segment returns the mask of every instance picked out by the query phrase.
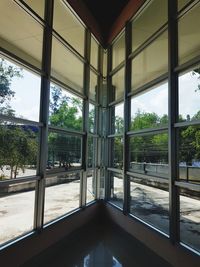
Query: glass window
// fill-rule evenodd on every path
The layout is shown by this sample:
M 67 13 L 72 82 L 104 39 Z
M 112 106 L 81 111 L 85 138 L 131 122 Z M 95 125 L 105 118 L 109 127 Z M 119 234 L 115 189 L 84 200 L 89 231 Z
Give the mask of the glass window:
M 111 185 L 110 192 L 110 201 L 121 208 L 123 208 L 123 180 L 122 176 L 116 173 L 110 173 L 110 187 Z
M 40 99 L 40 91 L 41 81 L 40 77 L 16 65 L 5 59 L 0 58 L 0 114 L 17 117 L 21 118 L 35 121 L 39 121 Z
M 52 66 L 51 75 L 68 86 L 80 92 L 84 91 L 83 90 L 83 63 L 72 53 L 67 49 L 58 41 L 53 36 L 52 49 Z
M 64 174 L 49 178 L 46 178 L 45 198 L 44 219 L 44 224 L 45 224 L 58 218 L 68 213 L 69 212 L 79 208 L 80 190 L 80 174 L 78 173 L 72 173 L 70 174 Z
M 156 78 L 160 76 L 168 71 L 168 37 L 167 32 L 162 33 L 157 39 L 146 48 L 138 55 L 133 59 L 132 64 L 132 90 L 136 90 L 139 87 Z
M 91 64 L 94 68 L 98 69 L 98 47 L 99 47 L 97 42 L 96 41 L 92 36 L 91 39 L 91 56 L 90 60 Z
M 81 147 L 82 137 L 72 136 L 65 134 L 50 132 L 48 138 L 48 155 L 47 170 L 54 170 L 58 172 L 72 170 L 70 169 L 80 168 L 82 163 L 81 156 Z
M 187 121 L 200 120 L 200 66 L 197 66 L 197 67 L 182 74 L 180 74 L 179 79 L 179 121 Z
M 166 132 L 161 134 L 152 134 L 141 136 L 135 136 L 130 138 L 130 170 L 137 173 L 141 173 L 152 176 L 157 176 L 162 177 L 168 179 L 168 136 Z
M 98 88 L 98 76 L 92 71 L 90 71 L 90 88 L 89 92 L 90 90 L 89 95 L 90 99 L 93 99 L 91 100 L 96 101 Z
M 112 85 L 110 89 L 110 96 L 111 96 L 110 100 L 111 100 L 110 102 L 114 101 L 123 97 L 124 92 L 125 88 L 125 81 L 124 72 L 124 68 L 123 68 L 117 72 L 117 73 L 112 76 Z
M 96 164 L 96 158 L 97 146 L 96 148 L 97 144 L 97 139 L 89 136 L 88 139 L 88 167 L 90 168 L 94 168 Z
M 199 192 L 191 191 L 184 189 L 180 189 L 180 238 L 181 242 L 182 242 L 194 249 L 200 252 L 200 237 L 199 239 L 200 231 L 200 201 Z
M 130 177 L 130 213 L 134 215 L 165 233 L 169 234 L 169 202 L 168 183 L 161 183 L 154 181 L 150 181 L 146 179 L 141 179 Z
M 104 50 L 103 57 L 103 76 L 106 77 L 107 75 L 107 58 L 108 60 L 107 55 L 107 50 Z
M 94 200 L 95 200 L 96 183 L 95 174 L 96 171 L 95 170 L 90 170 L 92 171 L 88 171 L 87 174 L 87 188 L 86 203 L 88 203 Z
M 92 133 L 96 133 L 96 109 L 95 105 L 94 105 L 90 103 L 89 106 L 89 132 Z
M 179 64 L 182 64 L 195 57 L 199 55 L 200 55 L 200 32 L 199 34 L 200 22 L 199 18 L 200 10 L 200 4 L 198 4 L 178 21 L 178 34 L 179 54 Z
M 51 125 L 65 128 L 74 130 L 81 131 L 83 127 L 82 124 L 82 115 L 83 103 L 82 99 L 74 95 L 73 95 L 65 90 L 54 84 L 51 84 L 50 91 L 50 107 L 49 122 Z
M 124 111 L 124 104 L 122 103 L 119 104 L 111 108 L 111 119 L 112 123 L 111 128 L 111 133 L 114 134 L 118 134 L 123 133 L 124 123 L 124 115 L 123 117 Z
M 168 83 L 165 82 L 164 84 L 160 84 L 142 93 L 131 98 L 131 122 L 130 129 L 133 130 L 137 130 L 147 128 L 153 128 L 159 126 L 167 125 L 168 121 Z
M 43 18 L 44 16 L 44 12 L 45 0 L 23 0 L 26 4 L 30 6 L 30 8 L 32 8 L 39 16 Z
M 35 181 L 31 182 L 22 182 L 18 184 L 2 185 L 1 183 L 0 192 L 0 212 L 1 216 L 0 225 L 0 245 L 27 233 L 33 230 L 34 213 L 35 195 Z
M 118 66 L 121 62 L 125 60 L 125 34 L 124 34 L 113 44 L 112 57 L 112 67 L 113 69 Z
M 132 51 L 136 50 L 139 46 L 140 46 L 151 36 L 165 23 L 166 23 L 168 19 L 167 17 L 168 9 L 167 4 L 168 6 L 168 2 L 169 1 L 165 0 L 160 1 L 154 0 L 155 1 L 150 1 L 150 3 L 133 22 L 132 27 Z M 155 15 L 152 14 L 157 14 Z
M 18 124 L 18 125 L 13 122 L 6 122 L 0 121 L 0 179 L 2 180 L 6 179 L 11 179 L 21 177 L 32 176 L 36 175 L 37 162 L 38 146 L 38 141 L 39 129 L 33 126 Z
M 53 27 L 68 43 L 72 46 L 82 55 L 84 55 L 84 38 L 85 30 L 83 26 L 76 17 L 70 10 L 67 6 L 65 2 L 61 0 L 55 0 L 54 3 L 54 14 Z
M 178 0 L 178 10 L 180 10 L 190 2 L 192 0 Z
M 24 12 L 14 1 L 0 0 L 0 26 L 1 24 L 0 33 L 0 39 L 1 47 L 9 51 L 24 60 L 41 69 L 42 50 L 43 34 L 43 30 L 40 24 L 36 22 L 32 17 Z
M 186 127 L 179 129 L 179 150 L 178 148 L 179 154 L 179 178 L 187 182 L 198 183 L 200 182 L 200 131 L 200 127 L 194 126 L 188 126 L 190 127 Z
M 123 138 L 121 137 L 115 137 L 110 139 L 111 145 L 111 151 L 110 155 L 111 161 L 111 167 L 116 168 L 122 169 L 123 167 Z

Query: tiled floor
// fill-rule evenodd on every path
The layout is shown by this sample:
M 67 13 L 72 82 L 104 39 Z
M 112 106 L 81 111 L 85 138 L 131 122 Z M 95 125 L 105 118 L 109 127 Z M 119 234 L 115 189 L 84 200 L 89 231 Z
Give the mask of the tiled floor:
M 77 231 L 69 237 L 53 247 L 48 249 L 37 257 L 26 263 L 23 267 L 46 267 L 44 266 L 53 267 L 145 267 L 149 266 L 158 267 L 172 267 L 170 265 L 137 240 L 131 237 L 118 227 L 109 225 L 99 226 L 91 225 Z

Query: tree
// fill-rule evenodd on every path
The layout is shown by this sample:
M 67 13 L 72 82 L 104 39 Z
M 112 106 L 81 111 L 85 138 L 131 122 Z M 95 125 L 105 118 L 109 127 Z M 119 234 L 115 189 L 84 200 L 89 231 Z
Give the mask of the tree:
M 9 63 L 3 59 L 0 59 L 0 112 L 1 114 L 13 116 L 14 115 L 14 111 L 10 108 L 9 102 L 11 99 L 15 94 L 15 92 L 10 89 L 11 83 L 13 78 L 16 77 L 22 77 L 22 69 L 11 65 L 9 65 Z

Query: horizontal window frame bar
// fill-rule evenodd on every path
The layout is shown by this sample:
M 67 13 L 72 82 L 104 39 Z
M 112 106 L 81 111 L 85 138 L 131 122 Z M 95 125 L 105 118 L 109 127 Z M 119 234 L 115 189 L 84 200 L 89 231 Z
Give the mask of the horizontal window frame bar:
M 123 131 L 122 133 L 112 134 L 110 134 L 106 137 L 109 138 L 112 139 L 110 138 L 122 137 L 122 139 L 124 135 Z
M 144 92 L 148 89 L 150 89 L 155 86 L 165 81 L 165 79 L 167 83 L 168 77 L 168 72 L 165 73 L 158 77 L 135 89 L 128 93 L 128 97 L 137 96 L 139 93 Z
M 181 74 L 181 72 L 183 72 L 187 71 L 187 70 L 192 68 L 196 66 L 196 65 L 200 65 L 200 55 L 198 56 L 197 56 L 186 62 L 182 64 L 177 66 L 174 70 L 176 73 Z
M 68 174 L 79 173 L 81 173 L 85 170 L 82 168 L 76 168 L 78 169 L 73 169 L 65 171 L 56 172 L 55 169 L 53 170 L 48 171 L 47 169 L 46 173 L 45 179 L 51 178 L 56 176 Z
M 112 172 L 112 173 L 116 173 L 122 175 L 123 175 L 123 170 L 122 169 L 118 169 L 110 167 L 107 167 L 106 170 Z
M 102 77 L 101 73 L 92 65 L 91 64 L 90 62 L 89 66 L 91 71 L 98 76 L 101 76 Z
M 109 75 L 112 79 L 112 75 L 113 76 L 124 67 L 125 67 L 125 60 L 123 60 L 120 64 L 111 71 L 110 71 Z
M 179 180 L 175 181 L 175 186 L 177 186 L 177 187 L 186 189 L 197 192 L 200 192 L 200 184 L 196 184 L 182 181 L 177 181 Z
M 187 13 L 199 3 L 199 0 L 192 0 L 186 4 L 182 9 L 178 11 L 177 19 L 179 20 L 186 15 L 187 15 Z
M 36 175 L 37 176 L 31 176 L 21 177 L 13 179 L 4 180 L 0 180 L 0 187 L 2 187 L 6 185 L 10 185 L 17 184 L 25 182 L 32 182 L 37 181 L 42 179 L 41 177 Z
M 78 91 L 77 91 L 68 85 L 59 80 L 53 76 L 51 76 L 51 79 L 50 77 L 52 83 L 54 83 L 58 86 L 67 91 L 68 91 L 74 95 L 81 98 L 81 99 L 86 100 L 87 98 L 84 94 Z
M 1 114 L 0 115 L 0 119 L 5 120 L 3 121 L 15 122 L 21 124 L 33 126 L 35 126 L 39 128 L 40 127 L 44 127 L 44 123 L 40 122 L 38 122 L 30 120 L 20 118 L 16 117 L 9 116 Z M 16 126 L 18 126 L 17 124 Z
M 69 51 L 80 60 L 83 64 L 87 63 L 86 59 L 77 51 L 76 50 L 72 45 L 69 44 L 71 43 L 68 43 L 55 29 L 52 29 L 52 36 L 56 38 L 57 42 L 58 40 L 60 44 L 61 44 Z
M 86 133 L 87 132 L 83 132 L 79 131 L 81 132 L 75 130 L 71 130 L 66 128 L 63 128 L 58 126 L 48 125 L 49 133 L 51 132 L 60 133 L 64 133 L 68 135 L 77 136 L 81 136 L 81 137 L 85 135 Z
M 187 254 L 189 250 L 192 254 L 200 256 L 200 252 L 196 250 L 188 245 L 180 241 L 180 244 L 181 248 L 182 248 L 187 251 Z
M 140 129 L 142 130 L 129 131 L 125 134 L 130 137 L 132 136 L 136 136 L 149 135 L 155 133 L 155 134 L 162 133 L 168 131 L 168 126 L 164 126 L 162 127 L 152 128 Z
M 195 121 L 190 121 L 178 122 L 174 124 L 174 128 L 180 128 L 192 126 L 198 126 L 199 125 L 200 127 L 200 120 L 193 120 Z
M 134 51 L 128 56 L 128 59 L 132 60 L 136 57 L 145 49 L 149 46 L 168 29 L 168 22 L 167 22 L 164 24 L 152 35 L 141 45 Z
M 110 196 L 109 198 L 106 202 L 106 204 L 108 204 L 113 207 L 117 209 L 122 212 L 123 212 L 123 208 L 122 208 L 113 202 L 112 203 L 112 199 Z
M 118 105 L 119 104 L 123 104 L 124 102 L 124 97 L 120 97 L 120 98 L 116 100 L 109 103 L 108 106 L 108 107 L 112 107 Z
M 100 138 L 100 135 L 98 134 L 94 134 L 90 132 L 89 131 L 87 135 L 89 136 L 87 137 L 96 138 Z
M 46 23 L 44 19 L 37 14 L 29 5 L 22 0 L 14 0 L 15 3 L 29 15 L 38 23 L 42 25 L 44 28 L 46 24 Z
M 127 171 L 126 173 L 127 175 L 132 177 L 135 178 L 144 179 L 148 181 L 158 182 L 169 185 L 169 177 L 168 179 L 166 178 L 152 176 L 139 173 L 131 172 L 132 171 Z
M 8 50 L 7 50 L 0 46 L 0 55 L 1 55 L 9 60 L 14 62 L 15 64 L 19 65 L 24 68 L 36 74 L 37 75 L 46 77 L 44 76 L 46 76 L 45 72 L 42 71 L 42 69 L 36 67 L 30 63 L 14 54 Z

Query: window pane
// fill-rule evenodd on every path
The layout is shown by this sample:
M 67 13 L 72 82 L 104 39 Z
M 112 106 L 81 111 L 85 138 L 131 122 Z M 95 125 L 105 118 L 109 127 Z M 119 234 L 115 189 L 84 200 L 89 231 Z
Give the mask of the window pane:
M 115 106 L 111 108 L 111 119 L 112 123 L 111 128 L 111 132 L 112 134 L 116 134 L 123 133 L 124 121 L 124 115 L 123 117 L 124 111 L 124 104 L 122 103 L 120 104 Z
M 123 138 L 121 137 L 110 138 L 111 146 L 111 151 L 110 155 L 111 161 L 111 167 L 122 169 L 123 165 Z
M 152 176 L 157 176 L 162 177 L 168 179 L 168 136 L 166 132 L 162 134 L 148 134 L 150 135 L 131 137 L 130 140 L 130 170 L 137 173 L 141 173 Z
M 96 146 L 97 142 L 97 139 L 89 136 L 88 139 L 88 167 L 90 168 L 94 168 L 96 164 L 96 154 L 97 150 Z
M 179 76 L 179 121 L 188 121 L 199 120 L 200 118 L 200 65 L 192 70 L 190 70 L 187 72 Z
M 111 102 L 118 99 L 122 98 L 124 93 L 125 86 L 124 82 L 125 84 L 124 72 L 124 68 L 122 68 L 122 69 L 112 76 L 112 87 L 110 89 L 111 91 L 110 96 L 111 94 L 111 99 L 110 103 Z
M 192 248 L 195 249 L 200 252 L 200 237 L 199 239 L 200 233 L 200 201 L 199 192 L 191 191 L 185 189 L 181 189 L 180 192 L 180 236 L 181 242 L 182 242 L 188 245 Z
M 152 88 L 147 91 L 141 93 L 141 94 L 134 96 L 131 100 L 131 122 L 130 129 L 133 130 L 137 130 L 147 128 L 152 128 L 160 126 L 167 125 L 168 121 L 168 83 L 163 83 L 165 84 L 160 84 L 156 86 L 152 89 Z
M 55 0 L 54 3 L 54 13 L 53 28 L 71 45 L 82 55 L 84 54 L 84 38 L 85 30 L 83 26 L 62 0 Z
M 50 110 L 49 121 L 51 125 L 79 131 L 81 131 L 83 127 L 82 126 L 82 116 L 83 102 L 81 98 L 75 96 L 63 89 L 56 85 L 52 84 L 51 83 L 50 94 Z
M 189 127 L 179 129 L 179 178 L 187 182 L 198 183 L 200 182 L 200 145 L 199 147 L 200 141 L 200 127 L 193 126 L 189 126 Z
M 1 185 L 0 190 L 0 212 L 1 216 L 0 225 L 0 244 L 2 244 L 16 238 L 33 230 L 34 213 L 35 193 L 35 182 L 24 182 L 17 184 L 5 185 Z
M 30 6 L 30 8 L 32 8 L 39 16 L 43 18 L 44 16 L 44 12 L 45 0 L 23 0 L 26 4 Z
M 169 202 L 168 183 L 161 183 L 150 181 L 146 179 L 139 179 L 130 177 L 130 193 L 131 197 L 130 204 L 130 212 L 134 215 L 167 234 L 169 233 Z
M 110 201 L 121 208 L 123 208 L 123 181 L 122 176 L 116 173 L 111 173 L 110 176 L 111 187 L 110 190 Z
M 38 148 L 38 140 L 39 128 L 32 126 L 19 124 L 17 125 L 13 122 L 6 122 L 0 121 L 0 168 L 1 166 L 0 173 L 0 179 L 11 179 L 15 178 L 28 176 L 32 176 L 36 175 L 37 160 Z
M 96 107 L 92 104 L 90 102 L 89 107 L 89 132 L 92 133 L 96 133 Z
M 98 76 L 92 71 L 90 71 L 90 91 L 89 95 L 90 99 L 93 99 L 91 100 L 96 101 L 98 86 Z
M 88 171 L 87 176 L 87 188 L 86 203 L 88 203 L 94 200 L 95 200 L 95 191 L 96 185 L 95 174 L 95 170 L 90 170 L 92 171 Z
M 124 34 L 113 44 L 112 57 L 112 67 L 113 69 L 118 66 L 121 62 L 125 60 L 125 36 Z
M 178 10 L 180 10 L 187 4 L 192 0 L 178 0 Z
M 56 133 L 50 132 L 48 138 L 48 156 L 47 169 L 50 170 L 52 169 L 61 172 L 61 171 L 65 171 L 81 167 L 81 144 L 82 140 L 81 137 L 67 135 L 67 134 Z
M 40 86 L 41 80 L 39 76 L 37 76 L 30 72 L 14 64 L 7 60 L 0 58 L 0 114 L 12 116 L 35 121 L 39 121 L 40 99 Z
M 69 212 L 75 209 L 79 208 L 80 188 L 80 174 L 78 173 L 74 173 L 70 174 L 65 174 L 49 178 L 46 178 L 45 201 L 44 218 L 44 222 L 45 224 L 59 217 L 64 215 Z
M 133 59 L 132 64 L 132 90 L 136 90 L 139 87 L 167 72 L 168 70 L 168 37 L 167 32 L 165 32 L 161 35 L 152 43 L 146 48 L 137 56 Z
M 103 60 L 103 76 L 106 77 L 107 75 L 107 58 L 108 60 L 107 55 L 107 50 L 105 51 L 104 49 Z
M 84 91 L 83 90 L 83 63 L 72 53 L 67 49 L 58 41 L 53 36 L 52 49 L 52 76 L 64 83 L 68 86 L 80 92 Z
M 1 24 L 0 33 L 0 39 L 1 47 L 7 50 L 37 67 L 41 69 L 42 48 L 43 30 L 39 23 L 35 22 L 35 20 L 31 18 L 31 16 L 27 14 L 13 1 L 1 0 L 0 3 L 0 26 Z
M 200 4 L 198 4 L 190 11 L 179 20 L 178 27 L 178 34 L 179 54 L 179 64 L 182 64 L 191 59 L 199 55 L 200 55 L 200 32 L 199 34 L 200 22 L 199 18 L 200 10 Z
M 91 64 L 93 67 L 97 69 L 98 67 L 98 44 L 94 38 L 92 36 L 91 38 L 91 59 L 90 57 Z
M 132 51 L 136 50 L 142 44 L 159 29 L 163 24 L 167 22 L 168 18 L 167 17 L 167 9 L 168 1 L 166 0 L 159 1 L 155 0 L 150 2 L 150 3 L 138 17 L 134 22 L 133 20 L 132 29 Z M 152 15 L 155 14 L 157 15 Z

